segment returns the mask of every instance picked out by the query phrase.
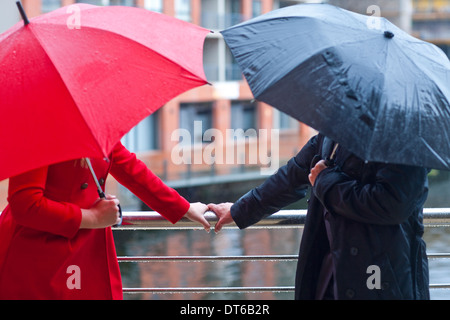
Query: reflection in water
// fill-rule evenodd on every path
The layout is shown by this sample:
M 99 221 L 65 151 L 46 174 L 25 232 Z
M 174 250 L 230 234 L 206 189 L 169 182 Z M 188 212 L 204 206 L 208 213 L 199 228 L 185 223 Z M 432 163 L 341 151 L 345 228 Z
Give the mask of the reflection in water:
M 116 239 L 118 256 L 222 256 L 270 254 L 297 254 L 302 230 L 298 229 L 284 229 L 268 230 L 258 229 L 248 230 L 224 229 L 218 234 L 213 233 L 208 234 L 201 230 L 153 231 L 115 231 L 114 235 Z M 124 287 L 149 287 L 153 288 L 166 287 L 231 287 L 254 286 L 292 286 L 295 278 L 296 262 L 264 261 L 210 261 L 206 262 L 161 262 L 139 263 L 120 263 Z M 149 293 L 125 295 L 124 299 L 279 299 L 293 299 L 293 293 L 252 292 L 248 293 L 219 293 L 210 293 L 153 294 Z
M 115 231 L 115 236 L 118 243 L 118 256 L 163 256 L 204 255 L 208 256 L 273 254 L 297 254 L 301 237 L 301 229 L 285 229 L 265 230 L 259 229 L 245 230 L 227 229 L 218 234 L 204 232 L 200 230 L 160 231 Z M 139 263 L 120 263 L 124 287 L 147 287 L 151 288 L 168 287 L 230 287 L 253 286 L 294 286 L 296 262 L 292 261 L 218 261 L 214 262 L 161 262 Z M 152 294 L 148 293 L 123 295 L 125 299 L 151 299 L 155 300 L 186 299 L 200 300 L 215 299 L 293 299 L 293 293 L 274 293 L 270 292 L 246 293 L 219 293 Z M 448 252 L 448 245 L 450 241 L 450 231 L 445 228 L 426 228 L 424 238 L 427 243 L 427 252 Z M 450 283 L 450 259 L 429 259 L 430 283 Z M 450 289 L 433 289 L 431 293 L 431 299 L 450 299 Z
M 430 180 L 430 188 L 428 198 L 425 207 L 447 208 L 450 207 L 450 172 L 443 171 L 439 174 L 444 177 L 437 181 Z M 450 228 L 425 228 L 424 240 L 427 244 L 427 253 L 446 253 L 450 252 Z M 435 284 L 450 284 L 450 259 L 429 259 L 430 279 L 430 283 Z M 444 299 L 446 300 L 450 300 L 450 289 L 435 289 L 430 291 L 431 299 L 436 300 Z
M 426 228 L 425 231 L 424 238 L 427 244 L 427 253 L 446 253 L 450 252 L 449 248 L 450 240 L 450 228 Z M 435 284 L 450 284 L 450 259 L 429 259 L 430 279 L 430 283 Z M 450 300 L 450 289 L 434 289 L 430 291 L 431 299 L 436 300 L 442 300 L 440 299 Z

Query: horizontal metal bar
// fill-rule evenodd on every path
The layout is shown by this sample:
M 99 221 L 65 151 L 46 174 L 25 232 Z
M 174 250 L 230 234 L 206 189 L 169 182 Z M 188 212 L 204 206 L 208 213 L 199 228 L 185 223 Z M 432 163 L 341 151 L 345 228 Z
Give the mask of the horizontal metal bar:
M 424 208 L 423 215 L 424 213 L 424 220 L 423 222 L 425 226 L 432 227 L 441 227 L 439 226 L 448 227 L 450 226 L 450 208 Z
M 427 255 L 428 259 L 446 259 L 450 258 L 450 253 L 428 253 Z
M 450 289 L 450 284 L 431 284 L 429 285 L 430 289 Z
M 129 212 L 123 212 L 123 220 L 122 225 L 114 228 L 114 230 L 156 230 L 179 229 L 202 229 L 202 227 L 184 217 L 174 225 L 156 212 L 152 211 Z M 306 219 L 306 210 L 282 210 L 271 215 L 252 226 L 249 228 L 294 228 L 303 227 Z M 441 226 L 450 227 L 450 208 L 424 208 L 424 225 L 428 227 L 436 227 Z M 213 212 L 207 212 L 205 216 L 212 226 L 217 222 L 217 218 Z M 223 228 L 237 228 L 236 224 L 231 224 Z
M 154 262 L 205 262 L 228 261 L 296 261 L 299 257 L 296 255 L 246 255 L 242 256 L 119 256 L 118 259 L 119 262 L 133 262 L 137 263 Z
M 173 224 L 156 212 L 150 211 L 142 211 L 138 212 L 123 212 L 123 220 L 122 225 L 114 228 L 114 230 L 153 230 L 186 229 L 203 229 L 198 223 L 193 222 L 186 218 L 183 218 L 175 224 Z M 274 214 L 262 220 L 249 228 L 268 228 L 299 227 L 303 225 L 307 214 L 302 210 L 286 210 Z M 216 215 L 212 212 L 206 212 L 205 217 L 212 226 L 218 221 Z M 224 229 L 233 228 L 237 228 L 236 224 L 231 224 L 223 227 Z
M 124 288 L 123 292 L 128 294 L 147 293 L 168 293 L 172 294 L 181 293 L 203 293 L 207 292 L 211 293 L 224 292 L 240 292 L 244 293 L 251 292 L 292 292 L 295 290 L 293 286 L 278 286 L 274 287 L 194 287 L 180 288 L 182 287 L 172 288 Z
M 150 262 L 205 262 L 228 261 L 294 261 L 298 261 L 298 255 L 245 255 L 241 256 L 117 256 L 119 262 L 147 263 Z M 431 253 L 427 255 L 429 259 L 446 259 L 450 258 L 450 253 Z
M 124 288 L 122 293 L 129 294 L 149 293 L 158 294 L 197 293 L 201 293 L 236 292 L 240 293 L 265 292 L 294 292 L 296 287 L 290 286 L 274 286 L 272 287 L 188 287 L 184 288 L 180 287 L 169 288 L 171 287 L 163 288 Z M 430 289 L 450 289 L 450 284 L 430 284 Z

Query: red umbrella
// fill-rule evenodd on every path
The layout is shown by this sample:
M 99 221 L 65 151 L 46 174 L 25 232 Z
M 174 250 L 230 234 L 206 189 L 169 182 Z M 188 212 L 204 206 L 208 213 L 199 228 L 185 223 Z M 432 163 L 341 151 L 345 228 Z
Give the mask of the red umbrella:
M 77 4 L 70 7 L 65 7 L 30 20 L 22 13 L 24 20 L 0 35 L 0 148 L 0 180 L 33 169 L 54 163 L 85 157 L 106 157 L 119 139 L 141 120 L 155 111 L 172 98 L 190 89 L 207 83 L 202 65 L 203 43 L 206 36 L 210 31 L 180 20 L 158 13 L 131 7 L 100 7 L 83 4 Z

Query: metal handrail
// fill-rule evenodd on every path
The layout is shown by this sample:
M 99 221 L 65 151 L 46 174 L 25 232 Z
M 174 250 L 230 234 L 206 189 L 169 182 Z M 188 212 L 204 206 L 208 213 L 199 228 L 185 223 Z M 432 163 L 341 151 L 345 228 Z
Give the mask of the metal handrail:
M 118 257 L 118 262 L 132 262 L 136 263 L 155 262 L 204 262 L 227 261 L 295 261 L 298 259 L 298 255 L 245 255 L 241 256 L 124 256 Z
M 202 227 L 197 223 L 193 222 L 186 218 L 183 218 L 175 224 L 173 224 L 156 212 L 152 211 L 141 211 L 137 212 L 123 212 L 123 220 L 122 225 L 114 228 L 114 230 L 164 230 L 173 229 L 177 230 L 190 229 L 201 229 Z M 282 210 L 260 221 L 249 228 L 283 228 L 302 227 L 306 218 L 306 210 Z M 212 212 L 206 212 L 205 217 L 212 226 L 217 220 L 216 215 Z M 229 224 L 223 228 L 237 228 L 236 224 Z M 450 224 L 450 208 L 449 210 L 449 226 Z
M 272 287 L 216 287 L 212 288 L 200 287 L 181 287 L 159 288 L 124 288 L 123 292 L 128 294 L 147 293 L 151 293 L 155 294 L 166 293 L 174 294 L 179 293 L 213 293 L 224 292 L 228 293 L 233 292 L 245 293 L 262 292 L 294 292 L 295 288 L 292 286 L 276 286 Z
M 144 211 L 134 212 L 128 211 L 123 213 L 123 220 L 122 225 L 114 228 L 114 230 L 165 230 L 202 229 L 202 227 L 184 217 L 174 225 L 159 214 L 152 211 Z M 299 257 L 296 255 L 245 255 L 243 256 L 148 256 L 118 257 L 118 261 L 122 263 L 131 262 L 139 263 L 146 262 L 183 262 L 228 261 L 232 260 L 237 261 L 295 261 Z M 283 286 L 281 287 L 218 287 L 162 288 L 124 288 L 123 292 L 128 294 L 145 293 L 152 293 L 156 294 L 161 293 L 194 293 L 217 292 L 238 292 L 242 293 L 249 292 L 294 292 L 294 286 Z M 281 210 L 255 224 L 248 228 L 302 228 L 306 219 L 306 210 Z M 450 227 L 450 208 L 425 208 L 423 222 L 425 227 Z M 431 253 L 427 255 L 429 259 L 435 259 L 450 258 L 450 253 Z M 212 227 L 218 220 L 214 213 L 208 212 L 204 215 L 210 223 Z M 430 289 L 450 289 L 450 284 L 430 284 Z M 234 223 L 223 227 L 226 228 L 238 228 Z
M 131 212 L 123 212 L 123 220 L 122 225 L 114 228 L 114 230 L 156 230 L 179 229 L 201 229 L 202 227 L 186 218 L 183 218 L 175 224 L 173 224 L 154 211 L 145 211 Z M 249 228 L 284 228 L 303 227 L 306 219 L 306 210 L 281 210 L 276 213 L 272 214 Z M 428 227 L 450 227 L 450 208 L 424 208 L 424 225 Z M 213 212 L 207 212 L 205 215 L 206 219 L 212 224 L 218 220 Z M 237 228 L 236 224 L 231 224 L 223 228 Z

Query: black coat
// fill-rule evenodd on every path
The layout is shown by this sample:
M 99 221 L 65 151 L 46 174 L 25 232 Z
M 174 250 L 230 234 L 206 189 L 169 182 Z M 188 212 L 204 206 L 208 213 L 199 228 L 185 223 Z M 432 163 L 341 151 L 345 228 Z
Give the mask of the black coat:
M 308 205 L 308 211 L 301 242 L 296 278 L 296 299 L 315 299 L 319 271 L 324 257 L 330 251 L 330 247 L 324 222 L 324 213 L 329 212 L 326 216 L 329 223 L 331 233 L 331 252 L 334 265 L 338 299 L 429 299 L 429 287 L 428 266 L 425 243 L 422 239 L 423 231 L 423 205 L 427 196 L 427 169 L 416 167 L 363 161 L 339 146 L 336 155 L 336 165 L 323 170 L 317 177 Z M 233 219 L 240 228 L 245 228 L 305 196 L 310 185 L 308 177 L 310 169 L 317 161 L 318 157 L 322 158 L 329 154 L 328 139 L 318 134 L 312 138 L 299 153 L 260 186 L 250 191 L 238 200 L 231 208 Z M 377 276 L 373 268 L 379 268 Z

